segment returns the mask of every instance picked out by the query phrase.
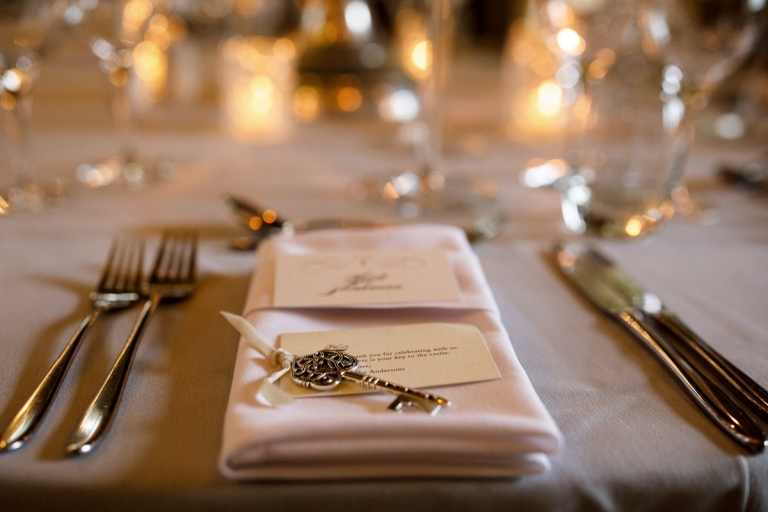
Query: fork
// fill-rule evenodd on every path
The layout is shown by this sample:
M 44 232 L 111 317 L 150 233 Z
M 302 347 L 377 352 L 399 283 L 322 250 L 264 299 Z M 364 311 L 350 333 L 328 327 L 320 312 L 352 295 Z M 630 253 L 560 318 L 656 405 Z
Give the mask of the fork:
M 0 437 L 0 452 L 18 449 L 27 442 L 52 402 L 81 343 L 102 313 L 125 308 L 139 301 L 142 275 L 144 246 L 143 240 L 131 238 L 113 241 L 101 278 L 95 290 L 90 294 L 91 312 L 81 323 L 72 337 L 35 390 L 16 415 Z
M 66 450 L 71 456 L 90 452 L 103 437 L 107 431 L 117 410 L 131 367 L 138 344 L 157 306 L 163 301 L 175 299 L 181 300 L 189 297 L 196 290 L 196 267 L 197 235 L 191 232 L 164 232 L 146 290 L 147 299 L 133 328 L 121 352 L 109 373 L 68 442 Z
M 465 233 L 469 242 L 473 244 L 490 240 L 494 238 L 508 227 L 509 220 L 507 216 L 500 212 L 493 212 L 479 218 L 473 222 L 471 226 L 465 229 Z

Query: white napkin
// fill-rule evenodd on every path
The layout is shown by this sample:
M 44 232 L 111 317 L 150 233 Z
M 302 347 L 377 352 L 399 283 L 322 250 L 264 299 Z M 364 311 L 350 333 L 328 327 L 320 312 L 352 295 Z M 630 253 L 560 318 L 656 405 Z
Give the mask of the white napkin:
M 288 406 L 272 407 L 257 398 L 258 388 L 274 369 L 246 340 L 241 338 L 225 420 L 220 467 L 225 476 L 237 479 L 271 480 L 284 479 L 353 479 L 379 477 L 508 477 L 544 472 L 550 467 L 546 455 L 559 449 L 561 434 L 532 387 L 513 350 L 481 268 L 462 230 L 448 226 L 415 225 L 376 230 L 331 230 L 305 233 L 290 239 L 270 239 L 259 248 L 258 269 L 252 281 L 244 315 L 273 346 L 281 333 L 308 332 L 432 322 L 455 322 L 475 325 L 481 330 L 502 377 L 496 380 L 428 389 L 451 400 L 452 405 L 433 417 L 415 410 L 396 413 L 386 409 L 393 396 L 384 393 L 300 399 Z M 428 303 L 403 305 L 277 309 L 271 308 L 276 254 L 350 250 L 445 250 L 458 278 L 462 299 L 457 303 Z

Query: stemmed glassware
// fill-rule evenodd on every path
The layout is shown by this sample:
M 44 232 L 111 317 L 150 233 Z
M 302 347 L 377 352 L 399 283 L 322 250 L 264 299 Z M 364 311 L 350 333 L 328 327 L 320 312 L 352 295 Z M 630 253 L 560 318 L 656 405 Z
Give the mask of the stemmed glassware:
M 111 90 L 111 103 L 114 126 L 122 146 L 118 155 L 94 164 L 88 163 L 80 165 L 77 170 L 77 179 L 92 187 L 97 187 L 117 183 L 132 185 L 141 185 L 157 177 L 166 177 L 170 168 L 168 162 L 158 163 L 140 157 L 134 132 L 134 119 L 131 100 L 131 74 L 136 68 L 138 58 L 148 61 L 149 70 L 162 67 L 164 52 L 170 42 L 167 17 L 158 12 L 157 5 L 153 0 L 96 0 L 89 2 L 74 0 L 72 5 L 80 12 L 75 18 L 81 27 L 90 49 L 98 59 L 101 70 L 107 74 Z
M 557 59 L 557 67 L 549 83 L 539 89 L 539 101 L 550 99 L 559 120 L 569 131 L 568 165 L 553 184 L 562 191 L 563 218 L 568 229 L 580 233 L 587 231 L 605 237 L 638 237 L 657 230 L 674 214 L 692 211 L 692 203 L 681 181 L 682 170 L 691 144 L 696 114 L 705 106 L 713 90 L 746 56 L 759 33 L 760 16 L 765 10 L 765 0 L 739 0 L 732 2 L 703 2 L 696 0 L 618 0 L 610 2 L 578 2 L 571 0 L 537 0 L 537 12 L 542 23 L 542 37 Z
M 542 24 L 542 38 L 556 61 L 549 79 L 537 89 L 538 110 L 560 126 L 568 147 L 557 173 L 551 173 L 555 185 L 561 192 L 561 207 L 566 228 L 578 233 L 588 232 L 604 237 L 636 237 L 658 229 L 668 212 L 668 175 L 664 158 L 666 154 L 658 81 L 659 66 L 644 55 L 637 26 L 638 0 L 617 0 L 609 2 L 576 2 L 568 0 L 540 0 L 536 3 L 538 18 Z M 525 180 L 553 165 L 534 166 L 526 172 Z
M 490 180 L 464 180 L 446 176 L 442 158 L 443 142 L 442 138 L 444 90 L 448 64 L 453 12 L 461 2 L 448 0 L 417 0 L 403 4 L 417 14 L 415 23 L 410 23 L 410 31 L 402 51 L 403 66 L 417 80 L 420 102 L 419 113 L 413 135 L 413 155 L 411 163 L 406 169 L 381 177 L 372 178 L 364 183 L 365 196 L 379 199 L 396 204 L 401 215 L 411 217 L 437 212 L 453 211 L 465 209 L 482 209 L 496 196 L 495 184 Z
M 7 156 L 0 160 L 0 216 L 21 210 L 36 211 L 42 207 L 47 193 L 39 184 L 28 160 L 26 124 L 31 104 L 31 95 L 34 83 L 40 72 L 40 57 L 36 52 L 41 46 L 59 18 L 60 11 L 58 2 L 51 0 L 3 0 L 0 4 L 0 117 L 7 144 Z
M 687 155 L 693 140 L 696 117 L 707 104 L 715 88 L 742 63 L 765 28 L 767 10 L 765 0 L 734 0 L 726 2 L 703 2 L 691 0 L 642 0 L 640 6 L 639 24 L 642 30 L 644 50 L 650 55 L 660 58 L 665 65 L 662 82 L 665 119 L 672 149 L 671 162 L 672 186 L 671 193 L 677 209 L 683 213 L 691 213 L 695 208 L 681 179 Z

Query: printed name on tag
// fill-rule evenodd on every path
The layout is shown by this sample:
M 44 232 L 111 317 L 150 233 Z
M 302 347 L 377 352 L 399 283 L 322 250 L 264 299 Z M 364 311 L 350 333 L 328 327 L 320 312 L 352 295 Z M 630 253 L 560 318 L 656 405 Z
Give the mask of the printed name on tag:
M 370 375 L 411 387 L 439 386 L 499 379 L 500 375 L 482 335 L 477 327 L 465 324 L 435 323 L 419 324 L 323 332 L 282 334 L 279 341 L 281 348 L 297 356 L 301 356 L 323 350 L 341 350 L 358 359 L 357 372 Z M 280 387 L 296 397 L 313 396 L 326 396 L 330 394 L 373 392 L 353 383 L 343 382 L 333 391 L 320 392 L 307 389 L 293 383 L 290 372 L 280 380 Z
M 444 301 L 458 301 L 460 297 L 459 287 L 453 270 L 443 250 L 420 251 L 327 252 L 304 255 L 279 255 L 277 259 L 273 305 L 277 307 L 312 307 Z

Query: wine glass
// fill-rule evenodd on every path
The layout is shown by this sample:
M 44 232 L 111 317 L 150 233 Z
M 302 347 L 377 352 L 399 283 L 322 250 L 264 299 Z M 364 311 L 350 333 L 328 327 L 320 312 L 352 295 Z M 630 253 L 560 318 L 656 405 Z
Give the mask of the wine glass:
M 444 89 L 449 61 L 450 38 L 452 33 L 453 13 L 460 5 L 462 1 L 440 0 L 413 0 L 403 2 L 401 9 L 410 9 L 412 16 L 409 23 L 404 23 L 408 31 L 402 39 L 401 50 L 404 70 L 417 82 L 418 94 L 420 101 L 418 116 L 412 130 L 413 156 L 409 165 L 403 170 L 367 180 L 358 191 L 363 191 L 362 196 L 395 204 L 399 213 L 406 217 L 414 217 L 432 213 L 484 209 L 495 199 L 496 190 L 494 181 L 479 179 L 462 179 L 446 175 L 443 158 L 442 143 Z
M 156 178 L 168 178 L 172 167 L 169 162 L 156 162 L 140 155 L 135 135 L 132 99 L 132 85 L 135 73 L 142 72 L 151 87 L 153 79 L 163 78 L 167 65 L 166 51 L 172 39 L 168 18 L 162 10 L 163 4 L 156 0 L 94 0 L 90 2 L 72 0 L 70 8 L 76 12 L 68 18 L 82 30 L 81 37 L 85 38 L 90 49 L 99 60 L 100 69 L 107 75 L 110 86 L 111 109 L 115 131 L 121 143 L 119 154 L 96 163 L 82 163 L 75 172 L 78 180 L 92 187 L 99 187 L 115 183 L 140 186 Z
M 58 2 L 51 0 L 3 0 L 0 4 L 0 117 L 5 135 L 7 156 L 0 161 L 0 215 L 22 210 L 35 211 L 41 208 L 47 192 L 38 183 L 28 159 L 26 124 L 31 104 L 33 84 L 39 75 L 41 60 L 36 52 L 41 46 L 59 18 L 60 11 Z
M 539 0 L 536 4 L 544 48 L 537 51 L 554 54 L 556 64 L 548 66 L 534 97 L 539 118 L 559 127 L 567 148 L 563 160 L 531 163 L 523 176 L 524 183 L 552 184 L 561 191 L 561 208 L 566 227 L 576 233 L 589 232 L 605 238 L 641 236 L 660 228 L 669 211 L 667 166 L 661 155 L 666 154 L 658 80 L 659 66 L 644 55 L 637 26 L 638 0 L 618 0 L 607 2 L 585 2 L 573 0 Z M 539 57 L 533 55 L 526 58 L 535 63 Z
M 695 122 L 699 113 L 707 104 L 715 88 L 742 63 L 765 28 L 767 8 L 765 0 L 734 0 L 726 2 L 707 2 L 692 0 L 643 0 L 640 5 L 639 22 L 643 37 L 643 48 L 649 55 L 659 58 L 665 65 L 662 82 L 665 120 L 667 124 L 672 154 L 670 155 L 672 180 L 671 195 L 679 212 L 685 214 L 693 213 L 697 209 L 681 179 L 687 155 L 693 142 Z

